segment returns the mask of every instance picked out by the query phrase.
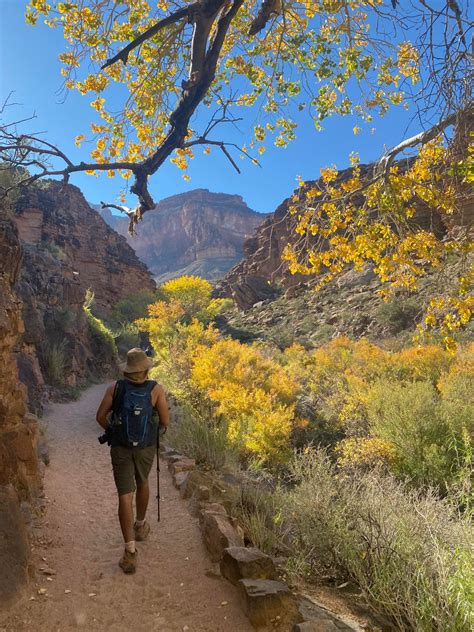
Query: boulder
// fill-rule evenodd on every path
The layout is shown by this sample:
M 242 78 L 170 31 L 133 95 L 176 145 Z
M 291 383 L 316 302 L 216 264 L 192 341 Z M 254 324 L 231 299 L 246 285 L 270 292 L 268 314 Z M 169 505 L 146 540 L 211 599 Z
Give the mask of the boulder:
M 160 451 L 161 457 L 167 460 L 171 459 L 172 457 L 181 456 L 177 451 L 165 444 L 160 444 Z
M 300 623 L 296 624 L 293 629 L 293 632 L 339 632 L 341 628 L 337 627 L 335 623 L 330 619 L 322 619 L 315 621 L 307 621 Z
M 224 551 L 223 557 L 220 563 L 221 574 L 232 583 L 237 585 L 240 579 L 276 579 L 277 575 L 273 559 L 258 549 L 253 547 L 230 547 Z
M 348 632 L 354 629 L 342 621 L 338 619 L 327 610 L 316 603 L 305 597 L 301 597 L 299 602 L 298 609 L 301 623 L 295 625 L 293 632 L 334 632 L 341 630 Z
M 189 475 L 189 472 L 185 471 L 183 472 L 178 472 L 173 475 L 173 482 L 175 487 L 180 490 L 184 486 Z
M 218 504 L 205 504 L 200 513 L 200 526 L 202 531 L 204 542 L 210 557 L 213 562 L 218 562 L 222 559 L 225 549 L 234 546 L 238 547 L 243 545 L 243 541 L 242 537 L 235 528 L 231 518 L 227 514 L 222 506 Z
M 191 459 L 187 457 L 182 457 L 177 460 L 170 460 L 168 466 L 169 469 L 172 475 L 174 475 L 180 472 L 188 472 L 194 469 L 196 464 L 194 459 Z
M 191 498 L 194 492 L 198 487 L 203 486 L 210 488 L 212 488 L 214 482 L 214 478 L 209 472 L 205 472 L 199 469 L 195 469 L 191 471 L 187 479 L 184 491 L 184 498 Z
M 288 629 L 302 618 L 298 611 L 296 599 L 287 585 L 279 581 L 260 579 L 241 579 L 238 583 L 240 590 L 240 596 L 245 614 L 255 628 L 273 628 L 278 626 L 283 630 Z
M 18 496 L 12 485 L 0 487 L 0 558 L 2 562 L 2 571 L 0 575 L 0 604 L 5 604 L 13 599 L 21 589 L 27 585 L 29 577 L 28 567 L 29 559 L 29 543 L 19 502 Z

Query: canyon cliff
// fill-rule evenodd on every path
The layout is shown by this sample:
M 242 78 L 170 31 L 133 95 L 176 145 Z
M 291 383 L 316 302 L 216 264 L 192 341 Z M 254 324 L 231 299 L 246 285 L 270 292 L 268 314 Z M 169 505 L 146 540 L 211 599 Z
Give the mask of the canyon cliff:
M 118 301 L 143 290 L 153 290 L 155 285 L 148 270 L 137 258 L 125 239 L 113 231 L 90 207 L 77 187 L 50 180 L 20 192 L 14 204 L 14 219 L 23 251 L 23 262 L 15 285 L 17 293 L 23 303 L 22 312 L 25 328 L 17 347 L 17 359 L 21 380 L 27 385 L 30 409 L 40 412 L 45 383 L 56 388 L 74 388 L 87 382 L 90 378 L 103 377 L 113 372 L 116 362 L 113 342 L 102 335 L 91 315 L 82 308 L 88 288 L 95 294 L 93 312 L 102 317 L 107 316 Z
M 29 577 L 29 559 L 30 549 L 21 509 L 27 503 L 33 501 L 41 486 L 36 449 L 38 434 L 37 418 L 27 412 L 25 387 L 19 382 L 14 353 L 15 346 L 24 329 L 21 314 L 21 303 L 15 293 L 14 286 L 18 278 L 21 262 L 21 248 L 16 229 L 5 208 L 0 207 L 0 334 L 0 556 L 3 570 L 0 574 L 0 605 L 10 602 L 21 589 L 27 585 Z
M 209 280 L 219 279 L 242 258 L 244 239 L 251 234 L 266 216 L 252 210 L 246 205 L 241 196 L 210 192 L 204 189 L 198 189 L 164 199 L 158 203 L 153 211 L 146 213 L 142 221 L 136 228 L 136 234 L 132 236 L 128 232 L 128 217 L 111 214 L 111 210 L 94 207 L 112 228 L 125 237 L 140 259 L 149 267 L 158 283 L 186 274 L 198 275 Z
M 293 342 L 299 342 L 307 346 L 316 346 L 325 340 L 337 335 L 366 336 L 376 339 L 395 335 L 405 330 L 413 330 L 420 319 L 429 296 L 433 294 L 438 279 L 434 273 L 421 280 L 416 299 L 401 289 L 389 303 L 384 302 L 379 292 L 381 283 L 368 265 L 361 274 L 350 270 L 335 278 L 319 292 L 315 291 L 317 277 L 290 273 L 287 263 L 281 259 L 287 243 L 295 244 L 300 237 L 296 232 L 297 216 L 290 213 L 291 198 L 287 198 L 258 228 L 254 235 L 246 240 L 243 247 L 244 256 L 216 286 L 216 296 L 233 298 L 237 307 L 222 318 L 221 329 L 242 340 L 269 339 L 284 347 Z M 438 212 L 419 202 L 412 221 L 416 226 L 432 231 L 441 238 L 449 231 L 472 226 L 474 211 L 472 192 L 467 191 L 458 212 L 451 217 L 447 226 Z M 311 238 L 310 243 L 324 249 L 327 244 L 318 236 Z M 374 169 L 374 164 L 361 165 L 362 178 Z M 347 169 L 339 173 L 339 182 L 349 177 L 352 170 Z M 318 181 L 307 181 L 303 188 L 318 186 Z M 454 275 L 458 264 L 453 261 L 449 270 Z

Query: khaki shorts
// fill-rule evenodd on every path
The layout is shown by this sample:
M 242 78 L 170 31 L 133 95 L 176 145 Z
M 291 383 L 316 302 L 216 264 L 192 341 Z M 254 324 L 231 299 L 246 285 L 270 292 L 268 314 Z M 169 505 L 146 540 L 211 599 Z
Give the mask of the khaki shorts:
M 114 478 L 119 496 L 133 492 L 139 487 L 147 483 L 148 477 L 152 467 L 157 447 L 153 446 L 144 448 L 130 448 L 119 446 L 111 447 L 111 456 Z

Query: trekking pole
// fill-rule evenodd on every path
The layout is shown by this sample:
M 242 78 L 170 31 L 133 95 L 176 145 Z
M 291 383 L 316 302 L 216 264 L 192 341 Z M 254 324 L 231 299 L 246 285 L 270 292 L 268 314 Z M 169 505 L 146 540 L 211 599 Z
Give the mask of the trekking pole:
M 160 429 L 158 425 L 157 442 L 157 464 L 156 468 L 157 478 L 157 521 L 160 522 L 160 449 L 159 451 L 160 443 Z

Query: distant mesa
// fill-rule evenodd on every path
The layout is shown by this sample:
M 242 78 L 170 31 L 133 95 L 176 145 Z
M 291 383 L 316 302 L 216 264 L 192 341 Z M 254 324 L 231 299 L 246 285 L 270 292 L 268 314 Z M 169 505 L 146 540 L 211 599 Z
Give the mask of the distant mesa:
M 115 215 L 108 209 L 101 209 L 100 205 L 91 205 L 115 231 L 124 236 L 141 261 L 147 265 L 158 283 L 184 275 L 197 275 L 212 281 L 220 279 L 237 263 L 243 258 L 243 243 L 266 218 L 267 214 L 258 213 L 249 208 L 240 195 L 232 195 L 221 193 L 213 193 L 206 189 L 198 189 L 166 198 L 159 202 L 153 211 L 147 212 L 133 237 L 128 232 L 128 220 L 126 216 Z

